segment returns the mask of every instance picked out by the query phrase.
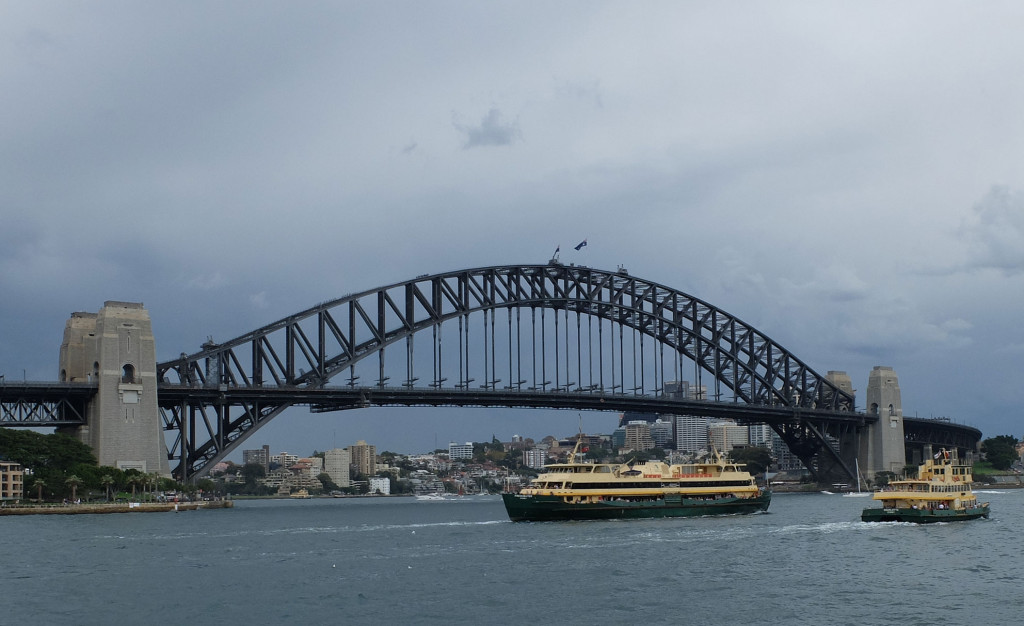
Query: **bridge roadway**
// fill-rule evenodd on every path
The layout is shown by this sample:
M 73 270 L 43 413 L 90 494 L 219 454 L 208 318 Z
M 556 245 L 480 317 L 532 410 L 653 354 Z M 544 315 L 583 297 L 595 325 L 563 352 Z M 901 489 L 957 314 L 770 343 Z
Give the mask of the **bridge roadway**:
M 807 420 L 841 424 L 858 428 L 877 422 L 878 416 L 861 413 L 819 411 L 798 407 L 750 405 L 740 403 L 672 399 L 661 397 L 555 391 L 541 392 L 510 390 L 411 389 L 384 387 L 363 388 L 343 387 L 198 387 L 163 383 L 159 386 L 158 401 L 161 407 L 172 408 L 183 404 L 232 405 L 253 403 L 280 406 L 309 406 L 314 413 L 379 406 L 437 406 L 547 408 L 620 412 L 644 412 L 674 415 L 695 415 L 736 420 L 743 423 L 781 424 Z M 25 382 L 0 381 L 0 426 L 43 427 L 71 426 L 85 424 L 85 406 L 97 391 L 95 383 Z M 982 438 L 980 429 L 944 420 L 904 417 L 905 439 L 908 450 L 926 445 L 971 448 Z
M 545 392 L 510 390 L 415 389 L 391 387 L 238 387 L 202 388 L 162 383 L 159 388 L 159 405 L 165 408 L 173 408 L 182 402 L 234 405 L 253 402 L 280 405 L 308 405 L 314 413 L 374 406 L 438 406 L 544 408 L 691 415 L 737 420 L 749 423 L 778 423 L 791 421 L 795 418 L 817 419 L 861 426 L 877 421 L 879 417 L 857 413 L 813 410 L 801 407 L 750 405 L 740 403 L 674 399 L 645 395 L 629 395 L 551 391 Z

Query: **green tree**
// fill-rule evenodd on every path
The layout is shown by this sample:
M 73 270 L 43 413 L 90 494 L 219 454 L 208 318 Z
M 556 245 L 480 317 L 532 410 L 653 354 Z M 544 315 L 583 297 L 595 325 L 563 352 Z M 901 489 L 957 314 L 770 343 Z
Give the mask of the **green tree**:
M 111 500 L 111 486 L 114 484 L 115 480 L 110 474 L 104 474 L 101 479 L 101 483 L 105 489 L 106 494 L 106 498 L 108 502 Z
M 30 431 L 0 428 L 0 455 L 33 471 L 51 469 L 63 472 L 67 471 L 77 464 L 85 463 L 95 466 L 97 462 L 89 446 L 74 438 L 63 434 L 42 434 Z
M 45 481 L 40 478 L 36 478 L 34 481 L 33 487 L 37 489 L 37 501 L 41 503 L 43 501 L 42 497 L 42 493 L 43 489 L 47 486 Z
M 341 488 L 333 481 L 328 473 L 322 471 L 317 477 L 323 486 L 324 491 L 337 491 Z
M 77 496 L 77 490 L 78 486 L 82 483 L 82 479 L 76 475 L 72 474 L 65 480 L 65 484 L 71 487 L 71 498 L 72 502 L 76 500 Z
M 1019 442 L 1017 438 L 1010 435 L 1003 435 L 985 439 L 981 444 L 981 450 L 985 455 L 988 462 L 997 470 L 1008 470 L 1014 461 L 1018 459 L 1016 447 Z
M 252 493 L 256 491 L 258 481 L 266 476 L 266 471 L 262 464 L 256 463 L 248 463 L 242 467 L 241 476 L 243 477 L 247 492 Z
M 889 482 L 896 479 L 896 473 L 889 471 L 880 471 L 875 473 L 875 479 L 874 484 L 879 487 L 884 487 L 889 484 Z
M 136 495 L 137 487 L 141 485 L 145 480 L 142 474 L 138 470 L 130 469 L 125 472 L 127 485 L 131 487 L 131 497 L 132 501 L 136 501 Z
M 767 448 L 760 446 L 747 446 L 739 448 L 734 448 L 730 451 L 729 456 L 734 462 L 744 464 L 747 471 L 753 475 L 762 474 L 769 468 L 772 462 L 771 453 Z

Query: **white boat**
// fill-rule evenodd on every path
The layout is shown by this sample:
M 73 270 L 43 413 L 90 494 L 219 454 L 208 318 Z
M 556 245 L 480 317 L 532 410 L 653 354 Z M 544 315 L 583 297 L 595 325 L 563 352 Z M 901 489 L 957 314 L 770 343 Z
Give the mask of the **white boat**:
M 857 477 L 857 491 L 843 494 L 845 498 L 846 497 L 866 497 L 872 494 L 869 492 L 862 491 L 862 487 L 861 483 L 859 467 L 859 459 L 855 459 L 855 465 Z
M 444 501 L 452 499 L 440 493 L 432 493 L 430 494 L 421 494 L 415 496 L 417 501 Z

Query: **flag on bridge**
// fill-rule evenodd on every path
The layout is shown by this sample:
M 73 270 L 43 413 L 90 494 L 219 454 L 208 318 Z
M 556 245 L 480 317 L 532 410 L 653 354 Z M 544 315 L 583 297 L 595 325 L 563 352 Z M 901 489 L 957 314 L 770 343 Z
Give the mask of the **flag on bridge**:
M 553 259 L 558 257 L 558 255 L 560 251 L 560 245 L 558 245 L 552 256 Z
M 577 245 L 575 246 L 575 250 L 580 251 L 583 247 L 587 246 L 587 240 L 585 239 Z

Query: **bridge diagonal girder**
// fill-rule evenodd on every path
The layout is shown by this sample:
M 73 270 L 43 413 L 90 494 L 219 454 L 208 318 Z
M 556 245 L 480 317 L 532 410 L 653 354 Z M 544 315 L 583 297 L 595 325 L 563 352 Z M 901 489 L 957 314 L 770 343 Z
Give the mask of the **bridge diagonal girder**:
M 615 326 L 622 344 L 624 328 L 653 340 L 663 356 L 666 349 L 712 375 L 716 385 L 730 391 L 735 402 L 768 406 L 787 406 L 836 411 L 853 411 L 853 397 L 832 385 L 776 342 L 724 311 L 677 290 L 620 272 L 608 272 L 579 266 L 546 265 L 491 267 L 425 276 L 326 302 L 222 344 L 207 343 L 200 352 L 157 365 L 161 384 L 193 388 L 248 387 L 320 388 L 347 368 L 351 387 L 357 386 L 356 365 L 375 354 L 378 362 L 377 386 L 385 386 L 386 349 L 404 340 L 406 365 L 403 384 L 412 387 L 419 378 L 414 373 L 414 335 L 430 330 L 434 354 L 432 378 L 424 387 L 438 388 L 442 382 L 441 328 L 457 320 L 459 349 L 459 388 L 468 388 L 468 382 L 483 375 L 483 385 L 494 386 L 499 380 L 495 359 L 496 346 L 484 347 L 484 373 L 470 372 L 470 315 L 484 315 L 483 342 L 496 343 L 496 312 L 508 310 L 508 351 L 513 351 L 512 310 L 516 310 L 516 351 L 522 350 L 519 310 L 541 311 L 540 331 L 533 330 L 535 344 L 539 333 L 544 347 L 545 310 L 551 310 L 555 340 L 545 350 L 555 350 L 555 364 L 548 366 L 542 351 L 534 344 L 533 387 L 547 390 L 544 371 L 550 367 L 566 392 L 571 384 L 583 387 L 581 315 L 611 323 L 607 350 L 602 346 L 595 352 L 610 360 L 611 393 L 636 393 L 625 385 L 624 345 L 615 346 Z M 216 443 L 239 439 L 233 430 L 255 429 L 269 418 L 207 420 L 211 446 L 198 445 L 189 451 L 189 461 L 212 460 L 229 449 Z M 508 355 L 509 384 L 523 385 L 528 379 L 513 369 L 522 367 L 524 357 Z M 576 313 L 576 346 L 570 344 L 569 313 Z M 664 385 L 666 374 L 654 368 L 655 385 Z M 575 347 L 576 373 L 568 362 Z M 640 359 L 659 357 L 644 356 L 645 344 L 640 341 Z M 596 364 L 603 380 L 607 363 Z M 603 335 L 606 327 L 599 323 L 598 334 Z M 641 363 L 640 378 L 646 376 Z

